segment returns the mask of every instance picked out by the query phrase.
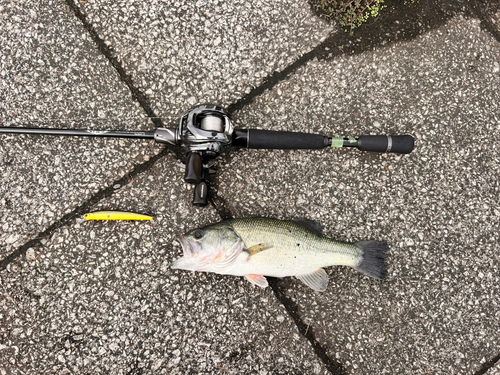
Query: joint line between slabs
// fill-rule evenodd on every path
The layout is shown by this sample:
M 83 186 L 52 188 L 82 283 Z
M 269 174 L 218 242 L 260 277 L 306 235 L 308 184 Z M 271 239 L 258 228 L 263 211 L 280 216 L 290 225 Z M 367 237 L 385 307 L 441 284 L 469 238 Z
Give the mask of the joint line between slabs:
M 490 34 L 496 41 L 500 43 L 500 32 L 491 19 L 485 13 L 479 1 L 475 0 L 472 0 L 469 6 L 472 13 L 476 15 L 476 17 L 480 20 L 482 29 Z
M 155 114 L 146 96 L 137 88 L 133 85 L 132 80 L 123 67 L 113 55 L 110 49 L 98 35 L 95 29 L 87 20 L 85 16 L 76 5 L 73 0 L 65 0 L 69 6 L 90 34 L 100 51 L 110 62 L 117 71 L 120 77 L 127 85 L 135 98 L 157 127 L 163 127 L 162 121 Z M 334 34 L 329 37 L 279 72 L 275 72 L 264 80 L 262 84 L 252 89 L 250 93 L 246 95 L 228 107 L 230 113 L 241 110 L 268 89 L 272 89 L 277 84 L 285 80 L 298 69 L 314 58 L 318 52 L 324 52 L 326 45 L 331 44 Z M 16 251 L 0 262 L 0 271 L 16 258 L 25 253 L 29 248 L 38 244 L 42 238 L 46 238 L 87 208 L 96 203 L 106 196 L 112 195 L 112 186 L 117 183 L 127 184 L 129 175 L 115 182 L 109 187 L 97 193 L 86 202 L 62 218 L 32 240 L 23 245 Z M 297 314 L 293 312 L 285 299 L 280 297 L 277 285 L 271 285 L 276 298 L 282 303 L 294 322 L 302 336 L 310 342 L 318 356 L 333 375 L 342 373 L 342 365 L 329 358 L 325 351 L 314 337 L 308 324 L 304 331 L 305 324 Z M 481 9 L 477 8 L 477 1 L 474 1 L 470 6 L 481 22 L 482 28 L 500 42 L 500 33 L 491 21 L 485 17 Z M 500 354 L 485 363 L 475 375 L 483 375 L 500 360 Z M 227 208 L 224 215 L 219 211 L 220 216 L 224 219 L 233 215 Z M 164 155 L 163 151 L 155 157 L 155 161 Z M 93 202 L 97 196 L 97 201 Z M 98 198 L 101 194 L 102 198 Z
M 289 65 L 279 72 L 275 71 L 270 75 L 266 77 L 260 85 L 254 88 L 247 94 L 232 104 L 228 106 L 227 110 L 232 114 L 234 112 L 242 109 L 267 90 L 270 90 L 279 83 L 285 80 L 294 73 L 301 67 L 320 55 L 324 54 L 326 48 L 336 37 L 340 40 L 342 40 L 344 36 L 337 37 L 335 33 L 331 33 L 328 37 L 317 45 L 311 50 L 305 53 Z M 334 55 L 340 54 L 340 51 L 328 51 Z
M 343 365 L 336 360 L 330 357 L 327 353 L 326 346 L 324 346 L 316 339 L 313 330 L 308 323 L 307 326 L 300 316 L 297 305 L 293 300 L 286 296 L 280 285 L 280 281 L 274 278 L 269 278 L 269 284 L 276 298 L 281 302 L 300 333 L 311 345 L 315 353 L 325 366 L 328 371 L 333 375 L 342 375 L 346 373 Z
M 147 162 L 135 167 L 132 171 L 117 181 L 113 182 L 110 186 L 96 193 L 88 200 L 52 224 L 44 231 L 37 234 L 35 238 L 22 245 L 16 250 L 0 261 L 0 271 L 4 269 L 17 258 L 25 254 L 28 249 L 39 244 L 42 238 L 46 238 L 53 234 L 59 228 L 63 227 L 75 217 L 86 212 L 91 207 L 102 199 L 111 196 L 113 192 L 112 186 L 119 183 L 124 187 L 128 182 L 128 178 L 133 175 L 146 171 L 159 159 L 167 154 L 166 147 L 163 151 L 156 155 Z M 164 127 L 161 118 L 157 117 L 149 105 L 146 97 L 132 84 L 132 80 L 118 61 L 113 55 L 110 49 L 98 35 L 96 30 L 87 20 L 85 16 L 78 8 L 73 0 L 66 0 L 68 5 L 78 19 L 83 23 L 84 27 L 89 33 L 101 52 L 110 62 L 117 71 L 147 114 L 157 127 Z M 320 48 L 324 48 L 323 45 L 330 38 L 328 38 L 279 73 L 275 73 L 261 85 L 241 99 L 228 107 L 232 111 L 242 109 L 254 99 L 258 95 L 285 79 L 299 67 L 306 63 L 314 57 L 316 52 Z M 232 214 L 227 208 L 222 211 L 218 210 L 219 215 L 224 219 L 230 218 Z M 216 205 L 211 201 L 213 207 L 217 209 Z
M 107 187 L 99 191 L 89 198 L 89 199 L 78 206 L 72 211 L 61 218 L 54 222 L 46 229 L 43 232 L 39 232 L 33 239 L 24 244 L 0 261 L 0 271 L 4 270 L 7 266 L 19 257 L 25 254 L 28 249 L 38 245 L 42 239 L 50 237 L 55 231 L 65 226 L 72 221 L 75 217 L 80 216 L 87 212 L 95 205 L 103 199 L 111 197 L 117 190 L 112 187 L 117 184 L 123 187 L 129 184 L 132 179 L 139 174 L 147 171 L 160 159 L 169 153 L 169 149 L 165 147 L 162 151 L 152 157 L 147 161 L 134 167 L 133 170 L 117 180 L 113 182 Z
M 167 154 L 168 149 L 164 148 L 160 153 L 156 155 L 147 162 L 135 167 L 132 172 L 119 179 L 106 188 L 99 191 L 88 200 L 41 232 L 33 239 L 24 244 L 0 262 L 0 271 L 4 269 L 17 258 L 25 254 L 28 249 L 40 244 L 41 240 L 50 236 L 57 230 L 63 227 L 76 217 L 86 212 L 91 207 L 106 197 L 112 196 L 114 192 L 113 186 L 117 184 L 124 186 L 129 183 L 129 178 L 147 170 L 159 159 Z M 150 106 L 148 98 L 134 85 L 130 76 L 116 58 L 111 50 L 99 36 L 95 29 L 73 0 L 65 0 L 75 16 L 79 19 L 98 47 L 99 51 L 105 56 L 118 73 L 122 81 L 126 83 L 133 96 L 140 104 L 143 109 L 157 127 L 163 127 L 163 123 Z M 316 56 L 318 52 L 323 52 L 333 35 L 329 37 L 279 72 L 275 72 L 270 76 L 259 86 L 255 88 L 248 94 L 227 108 L 230 113 L 242 109 L 247 105 L 251 103 L 253 99 L 261 95 L 266 89 L 271 89 L 277 84 L 284 80 L 302 66 L 306 64 Z M 320 359 L 332 374 L 340 374 L 342 366 L 329 358 L 321 346 L 314 337 L 308 325 L 304 333 L 304 324 L 300 318 L 291 312 L 289 307 L 276 291 L 276 287 L 272 286 L 274 294 L 283 305 L 293 320 L 299 331 L 311 344 Z M 219 211 L 220 216 L 233 216 L 227 208 L 224 215 Z
M 107 46 L 103 39 L 98 34 L 94 26 L 90 23 L 85 15 L 76 4 L 74 0 L 66 0 L 66 2 L 75 15 L 82 23 L 101 53 L 102 53 L 115 69 L 119 75 L 121 80 L 125 83 L 131 92 L 133 97 L 141 106 L 156 127 L 163 127 L 163 123 L 160 117 L 156 115 L 150 104 L 148 97 L 137 88 L 134 84 L 131 75 L 127 73 L 125 69 L 115 56 L 112 50 L 112 47 Z
M 500 354 L 498 354 L 498 355 L 490 360 L 483 364 L 479 371 L 478 371 L 473 375 L 482 375 L 484 374 L 491 368 L 496 364 L 500 362 Z

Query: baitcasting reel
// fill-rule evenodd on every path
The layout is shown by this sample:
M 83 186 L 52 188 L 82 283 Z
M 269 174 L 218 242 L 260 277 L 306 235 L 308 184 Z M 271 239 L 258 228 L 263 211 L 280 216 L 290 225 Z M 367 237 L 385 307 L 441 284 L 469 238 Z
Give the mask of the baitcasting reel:
M 234 130 L 227 111 L 223 108 L 215 105 L 205 104 L 193 108 L 180 117 L 178 130 L 162 128 L 157 129 L 154 136 L 155 141 L 180 146 L 186 156 L 185 173 L 184 181 L 195 185 L 193 201 L 193 204 L 197 206 L 204 206 L 208 203 L 207 198 L 208 189 L 204 175 L 209 172 L 210 164 L 204 164 L 231 149 L 232 137 Z

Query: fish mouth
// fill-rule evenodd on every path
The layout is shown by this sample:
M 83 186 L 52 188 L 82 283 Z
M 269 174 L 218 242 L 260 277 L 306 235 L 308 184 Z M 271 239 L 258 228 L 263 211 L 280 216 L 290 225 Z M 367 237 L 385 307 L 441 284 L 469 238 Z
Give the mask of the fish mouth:
M 186 269 L 188 270 L 193 269 L 193 265 L 198 261 L 196 256 L 201 252 L 201 246 L 197 242 L 191 241 L 184 236 L 178 236 L 177 241 L 181 244 L 183 252 L 183 256 L 172 263 L 171 268 L 174 269 Z
M 189 258 L 200 253 L 201 249 L 201 247 L 199 243 L 192 241 L 191 241 L 184 236 L 179 236 L 177 239 L 181 245 L 182 246 L 183 254 L 184 257 Z

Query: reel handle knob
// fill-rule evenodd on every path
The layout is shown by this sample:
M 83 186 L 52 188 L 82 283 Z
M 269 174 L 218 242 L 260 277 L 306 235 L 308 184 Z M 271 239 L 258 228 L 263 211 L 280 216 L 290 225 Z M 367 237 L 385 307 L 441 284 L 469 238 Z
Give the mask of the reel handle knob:
M 200 154 L 196 152 L 191 152 L 187 154 L 185 172 L 185 176 L 184 178 L 185 182 L 192 184 L 199 184 L 202 179 L 202 159 Z
M 193 200 L 192 204 L 195 206 L 203 207 L 207 205 L 208 203 L 208 187 L 205 181 L 202 181 L 196 185 L 194 189 Z

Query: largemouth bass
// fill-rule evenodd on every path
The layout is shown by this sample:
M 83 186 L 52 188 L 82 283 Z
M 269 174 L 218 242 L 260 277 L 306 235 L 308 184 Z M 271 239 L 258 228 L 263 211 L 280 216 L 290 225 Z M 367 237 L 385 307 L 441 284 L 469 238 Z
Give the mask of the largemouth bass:
M 193 230 L 178 238 L 183 250 L 183 256 L 175 261 L 170 268 L 216 273 L 227 275 L 243 276 L 251 283 L 264 288 L 269 286 L 265 276 L 280 277 L 294 276 L 315 291 L 325 291 L 328 284 L 328 276 L 323 267 L 338 265 L 349 266 L 366 275 L 378 279 L 384 279 L 387 273 L 385 261 L 386 242 L 374 241 L 362 241 L 354 243 L 342 243 L 322 236 L 320 227 L 312 221 L 303 220 L 297 221 L 285 221 L 267 218 L 246 218 L 229 220 Z

